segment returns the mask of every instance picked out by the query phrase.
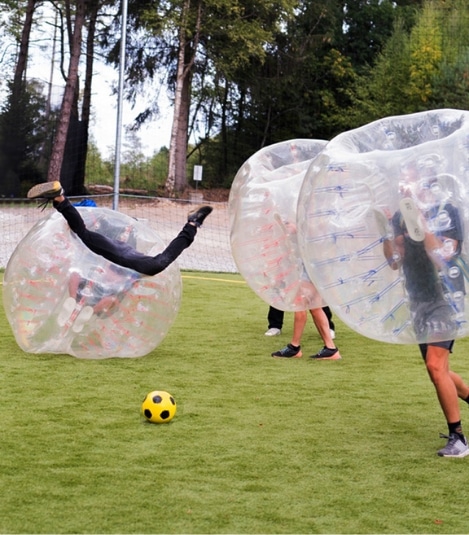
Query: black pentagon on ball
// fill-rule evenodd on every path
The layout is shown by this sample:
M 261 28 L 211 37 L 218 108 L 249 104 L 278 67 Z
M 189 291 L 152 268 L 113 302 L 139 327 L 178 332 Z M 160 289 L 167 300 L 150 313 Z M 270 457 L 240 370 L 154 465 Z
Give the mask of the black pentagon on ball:
M 163 420 L 168 419 L 166 418 L 170 417 L 170 412 L 167 410 L 165 410 L 160 413 L 160 418 Z
M 169 397 L 171 403 L 173 404 L 171 405 L 176 405 L 176 403 L 173 397 L 171 395 L 170 398 Z
M 155 395 L 155 397 L 154 395 L 152 399 L 153 401 L 153 402 L 157 404 L 162 402 L 162 397 L 159 395 Z
M 149 420 L 152 416 L 152 414 L 150 410 L 149 409 L 145 409 L 144 412 L 145 418 L 146 416 Z

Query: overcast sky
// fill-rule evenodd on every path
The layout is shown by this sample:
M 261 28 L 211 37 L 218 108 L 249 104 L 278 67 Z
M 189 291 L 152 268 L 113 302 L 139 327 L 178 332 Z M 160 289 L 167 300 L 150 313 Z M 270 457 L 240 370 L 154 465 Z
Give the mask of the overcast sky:
M 104 158 L 113 153 L 116 137 L 118 96 L 112 94 L 112 87 L 117 85 L 118 79 L 118 72 L 96 59 L 93 67 L 95 72 L 92 83 L 92 121 L 90 132 Z M 42 19 L 42 23 L 31 38 L 30 57 L 28 64 L 27 77 L 40 79 L 47 90 L 51 81 L 51 68 L 53 60 L 53 21 L 47 21 L 47 12 Z M 140 130 L 138 134 L 142 144 L 141 148 L 145 155 L 151 155 L 164 146 L 169 147 L 170 135 L 172 120 L 172 109 L 166 94 L 160 94 L 159 99 L 161 117 Z M 136 108 L 132 109 L 129 103 L 123 101 L 123 118 L 122 145 L 125 146 L 125 126 L 129 125 L 135 117 L 144 107 L 144 97 L 137 102 Z M 52 76 L 52 86 L 63 90 L 64 82 L 58 67 L 58 55 L 56 54 Z M 60 105 L 61 96 L 56 93 L 56 97 L 53 101 L 53 105 Z M 153 93 L 149 93 L 149 98 L 155 98 Z
M 108 66 L 97 63 L 95 67 L 95 73 L 92 83 L 92 116 L 90 132 L 104 158 L 113 153 L 116 138 L 118 99 L 117 95 L 113 94 L 112 87 L 117 85 L 118 79 L 118 73 Z M 139 131 L 138 135 L 142 144 L 142 151 L 146 155 L 150 155 L 157 151 L 163 146 L 169 147 L 170 133 L 172 121 L 172 108 L 166 95 L 160 95 L 160 102 L 161 118 L 150 123 Z M 40 79 L 47 90 L 50 80 L 51 62 L 50 57 L 41 52 L 39 61 L 30 62 L 28 69 L 28 78 L 34 77 Z M 143 96 L 133 110 L 127 101 L 123 101 L 123 117 L 122 144 L 125 145 L 125 127 L 132 123 L 133 119 L 144 106 Z M 62 90 L 62 78 L 58 70 L 54 69 L 52 80 L 52 86 Z M 56 97 L 53 101 L 54 105 L 60 105 L 60 98 L 56 92 Z

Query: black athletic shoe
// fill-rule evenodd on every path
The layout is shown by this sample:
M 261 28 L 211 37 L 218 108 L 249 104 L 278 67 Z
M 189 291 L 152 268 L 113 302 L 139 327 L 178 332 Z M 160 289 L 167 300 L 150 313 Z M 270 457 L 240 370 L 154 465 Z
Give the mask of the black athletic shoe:
M 295 348 L 292 344 L 288 344 L 285 347 L 271 354 L 272 357 L 289 358 L 301 358 L 302 356 L 301 348 L 299 345 L 295 350 Z
M 47 182 L 36 185 L 29 190 L 27 194 L 27 198 L 34 199 L 52 199 L 63 194 L 63 190 L 59 181 L 50 181 L 52 182 Z
M 196 226 L 199 227 L 202 225 L 206 217 L 212 212 L 213 208 L 207 205 L 202 205 L 188 213 L 188 223 L 195 223 Z
M 341 356 L 339 352 L 338 348 L 328 348 L 324 346 L 317 354 L 313 355 L 312 355 L 308 358 L 315 360 L 337 360 L 341 359 Z

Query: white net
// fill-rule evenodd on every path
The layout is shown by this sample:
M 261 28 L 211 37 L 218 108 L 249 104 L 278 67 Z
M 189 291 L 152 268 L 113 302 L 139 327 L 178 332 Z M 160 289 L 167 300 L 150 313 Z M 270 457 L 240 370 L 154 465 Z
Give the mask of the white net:
M 199 231 L 193 244 L 181 254 L 177 261 L 180 269 L 215 272 L 238 272 L 231 253 L 229 233 L 228 203 L 203 201 L 204 204 L 211 204 L 213 211 Z M 145 221 L 162 239 L 167 245 L 178 233 L 187 220 L 187 213 L 199 204 L 184 200 L 172 200 L 163 198 L 122 195 L 119 198 L 118 210 L 134 218 Z M 5 268 L 11 255 L 18 244 L 37 221 L 49 214 L 54 208 L 50 205 L 43 213 L 37 206 L 37 201 L 5 201 L 0 206 L 0 226 L 2 238 L 0 242 L 0 267 Z M 112 208 L 112 195 L 87 197 L 94 200 L 98 207 Z M 72 198 L 72 202 L 80 202 L 84 197 Z

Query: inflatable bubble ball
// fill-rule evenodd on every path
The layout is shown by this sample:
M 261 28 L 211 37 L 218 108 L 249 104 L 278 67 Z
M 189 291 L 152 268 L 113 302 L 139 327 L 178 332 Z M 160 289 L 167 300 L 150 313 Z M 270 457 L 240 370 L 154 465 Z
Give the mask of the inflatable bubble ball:
M 278 309 L 288 311 L 300 311 L 323 306 L 322 299 L 305 271 L 298 246 L 296 223 L 296 214 L 299 192 L 307 170 L 311 162 L 326 144 L 326 141 L 299 139 L 274 144 L 264 148 L 257 152 L 244 163 L 236 175 L 230 191 L 229 204 L 230 226 L 231 231 L 230 238 L 232 253 L 240 273 L 254 292 L 268 304 Z
M 141 275 L 132 270 L 118 266 L 91 252 L 70 229 L 61 215 L 55 212 L 37 223 L 17 246 L 9 261 L 5 272 L 3 297 L 5 312 L 19 346 L 26 352 L 68 354 L 83 359 L 102 359 L 112 357 L 138 357 L 148 354 L 163 340 L 175 319 L 179 308 L 181 295 L 181 278 L 179 268 L 174 263 L 161 273 L 151 277 Z M 78 208 L 88 228 L 98 231 L 107 236 L 125 241 L 143 253 L 155 255 L 164 249 L 164 242 L 143 222 L 106 208 Z
M 380 341 L 396 343 L 426 343 L 461 338 L 469 333 L 466 292 L 469 260 L 467 234 L 469 227 L 469 112 L 449 109 L 384 118 L 340 135 L 330 141 L 308 170 L 300 192 L 297 219 L 300 250 L 308 274 L 327 303 L 344 322 L 361 334 Z

